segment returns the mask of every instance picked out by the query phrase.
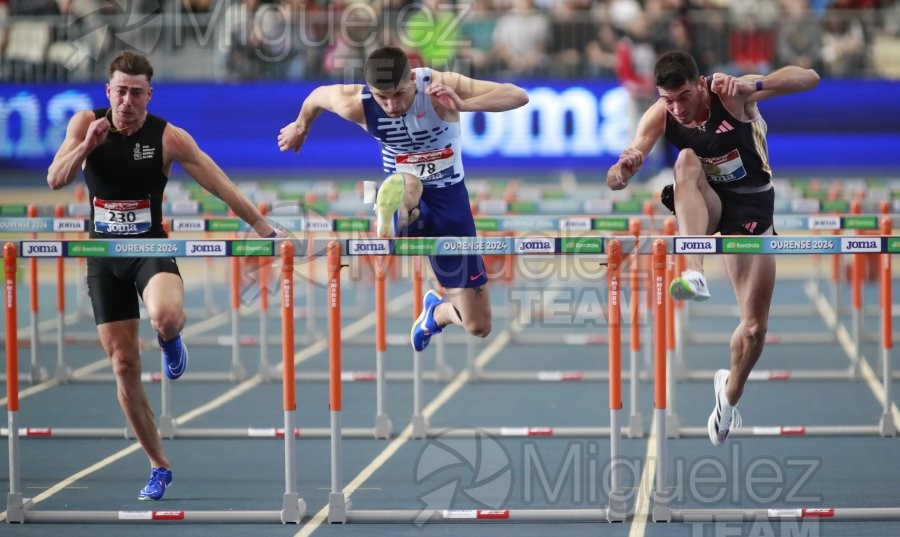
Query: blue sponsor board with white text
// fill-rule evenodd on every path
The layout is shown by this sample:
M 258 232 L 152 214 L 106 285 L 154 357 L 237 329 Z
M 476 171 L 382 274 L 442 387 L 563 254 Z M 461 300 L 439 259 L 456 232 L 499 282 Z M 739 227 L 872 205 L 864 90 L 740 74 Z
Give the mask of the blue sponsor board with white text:
M 277 132 L 295 117 L 302 99 L 318 85 L 311 83 L 196 84 L 156 83 L 150 111 L 193 133 L 200 146 L 228 171 L 254 169 L 328 173 L 363 172 L 373 177 L 381 173 L 379 145 L 361 129 L 331 114 L 321 115 L 300 155 L 279 152 L 276 143 Z M 599 170 L 613 164 L 627 143 L 631 131 L 628 92 L 613 81 L 594 80 L 588 81 L 535 81 L 519 82 L 529 93 L 530 103 L 523 108 L 503 113 L 462 113 L 461 124 L 466 167 L 470 177 L 482 171 L 521 170 L 548 172 L 564 169 Z M 900 82 L 881 81 L 823 80 L 814 91 L 763 101 L 759 106 L 768 125 L 770 162 L 777 173 L 791 170 L 892 169 L 900 168 L 900 128 L 894 118 L 900 117 Z M 108 106 L 102 83 L 65 86 L 4 84 L 0 88 L 0 164 L 4 170 L 45 170 L 65 135 L 66 123 L 76 111 Z

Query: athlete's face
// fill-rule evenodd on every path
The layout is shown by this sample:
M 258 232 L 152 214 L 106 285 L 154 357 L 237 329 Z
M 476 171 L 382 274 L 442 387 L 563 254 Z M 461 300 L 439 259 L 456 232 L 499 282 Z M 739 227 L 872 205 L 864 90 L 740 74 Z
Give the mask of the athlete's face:
M 671 89 L 657 88 L 661 99 L 664 101 L 668 113 L 680 124 L 689 125 L 699 118 L 702 119 L 706 117 L 705 82 L 703 77 L 699 77 L 697 81 L 690 81 L 677 88 Z
M 115 70 L 106 88 L 114 123 L 118 128 L 139 123 L 144 120 L 148 103 L 152 94 L 152 89 L 145 75 L 129 75 Z
M 375 88 L 371 88 L 371 92 L 376 101 L 387 114 L 389 117 L 399 117 L 406 113 L 412 105 L 416 93 L 416 89 L 414 80 L 410 79 L 400 83 L 394 90 L 380 90 Z

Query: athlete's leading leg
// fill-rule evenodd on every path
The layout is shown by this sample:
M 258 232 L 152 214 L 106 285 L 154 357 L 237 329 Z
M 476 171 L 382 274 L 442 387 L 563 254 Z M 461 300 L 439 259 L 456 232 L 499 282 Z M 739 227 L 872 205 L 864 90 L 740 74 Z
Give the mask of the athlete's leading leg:
M 721 202 L 718 196 L 708 183 L 700 161 L 696 154 L 691 149 L 685 149 L 679 152 L 674 168 L 675 184 L 675 201 L 678 229 L 678 234 L 690 236 L 711 235 L 717 228 L 721 217 L 722 209 Z M 702 255 L 686 255 L 685 260 L 686 269 L 703 272 Z
M 674 200 L 678 225 L 678 234 L 684 236 L 700 236 L 713 234 L 718 227 L 722 213 L 722 204 L 720 198 L 708 183 L 700 161 L 696 154 L 691 149 L 684 149 L 679 154 L 674 168 L 675 180 Z M 706 300 L 710 296 L 703 272 L 703 262 L 702 255 L 685 255 L 685 270 L 679 277 L 675 278 L 670 286 L 670 294 L 676 299 Z
M 183 309 L 184 293 L 183 282 L 179 274 L 164 272 L 159 272 L 152 275 L 143 290 L 142 297 L 147 308 L 152 327 L 159 333 L 158 341 L 164 357 L 165 372 L 170 379 L 177 380 L 186 370 L 188 362 L 188 352 L 180 335 L 186 321 L 186 316 Z M 164 260 L 163 262 L 174 262 L 174 260 Z
M 487 284 L 478 287 L 445 289 L 445 293 L 450 301 L 443 303 L 435 309 L 435 320 L 440 327 L 452 324 L 462 327 L 468 334 L 483 338 L 488 336 L 492 327 L 492 316 L 488 288 Z
M 186 315 L 183 308 L 184 298 L 184 287 L 182 279 L 178 274 L 161 272 L 152 276 L 143 291 L 142 298 L 146 306 L 151 324 L 163 340 L 167 341 L 179 336 L 186 322 Z

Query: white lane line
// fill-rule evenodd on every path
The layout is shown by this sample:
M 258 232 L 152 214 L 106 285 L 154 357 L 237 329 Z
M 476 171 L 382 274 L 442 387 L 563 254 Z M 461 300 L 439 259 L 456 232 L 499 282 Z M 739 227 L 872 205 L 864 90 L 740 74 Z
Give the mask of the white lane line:
M 412 426 L 410 424 L 393 440 L 348 484 L 344 487 L 343 492 L 347 500 L 356 491 L 402 447 L 406 442 L 412 438 Z M 462 370 L 426 407 L 422 412 L 427 420 L 436 412 L 468 382 L 470 376 L 468 370 Z M 500 333 L 482 352 L 476 359 L 476 366 L 479 370 L 487 364 L 511 339 L 511 331 L 507 329 Z M 311 519 L 304 523 L 303 528 L 293 537 L 307 537 L 326 521 L 329 508 L 327 504 L 315 514 Z
M 66 478 L 31 500 L 35 505 L 66 488 L 73 483 L 141 449 L 140 445 L 136 442 L 127 447 L 84 469 Z M 217 408 L 236 398 L 261 382 L 258 376 L 246 380 L 204 405 L 175 418 L 177 423 L 185 423 Z M 348 326 L 342 333 L 342 337 L 353 337 L 374 325 L 375 317 L 374 312 Z M 327 349 L 326 340 L 323 339 L 295 354 L 295 366 Z M 411 293 L 406 293 L 388 303 L 387 308 L 390 312 L 396 312 L 409 302 Z M 0 524 L 6 520 L 7 512 L 3 510 L 0 514 Z
M 656 435 L 656 412 L 652 412 L 653 417 L 651 422 L 646 453 L 644 458 L 645 464 L 637 490 L 637 495 L 634 508 L 634 514 L 629 533 L 629 537 L 644 537 L 651 506 L 651 492 L 654 487 L 658 458 Z
M 814 294 L 813 287 L 807 287 L 806 292 L 815 305 L 826 324 L 836 327 L 836 335 L 838 340 L 848 357 L 852 357 L 856 351 L 852 336 L 843 323 L 841 323 L 830 303 L 820 294 Z M 859 357 L 860 373 L 862 377 L 883 409 L 886 396 L 884 388 L 878 377 L 864 356 L 860 353 Z M 896 401 L 892 401 L 891 410 L 895 424 L 900 424 L 900 413 Z

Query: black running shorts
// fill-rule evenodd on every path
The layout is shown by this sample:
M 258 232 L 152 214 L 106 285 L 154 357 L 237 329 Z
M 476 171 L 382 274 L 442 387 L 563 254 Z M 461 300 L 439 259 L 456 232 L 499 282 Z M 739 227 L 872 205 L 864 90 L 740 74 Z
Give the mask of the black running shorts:
M 144 290 L 151 278 L 158 273 L 171 273 L 181 276 L 174 258 L 87 258 L 87 282 L 96 325 L 123 320 L 140 318 L 138 298 L 142 296 Z
M 712 187 L 721 200 L 722 212 L 717 231 L 724 235 L 760 235 L 766 232 L 773 224 L 775 192 L 773 188 L 763 192 L 753 193 L 737 193 Z

